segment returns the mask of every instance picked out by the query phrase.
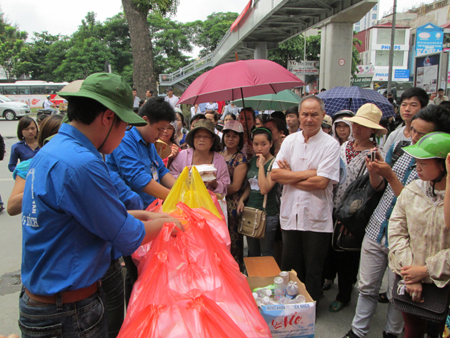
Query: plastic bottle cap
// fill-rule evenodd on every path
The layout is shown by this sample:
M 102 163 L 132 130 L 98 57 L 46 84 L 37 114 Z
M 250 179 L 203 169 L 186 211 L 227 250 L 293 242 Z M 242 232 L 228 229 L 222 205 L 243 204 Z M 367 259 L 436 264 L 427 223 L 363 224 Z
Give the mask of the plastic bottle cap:
M 274 283 L 277 284 L 283 284 L 283 278 L 281 277 L 277 277 L 274 279 Z

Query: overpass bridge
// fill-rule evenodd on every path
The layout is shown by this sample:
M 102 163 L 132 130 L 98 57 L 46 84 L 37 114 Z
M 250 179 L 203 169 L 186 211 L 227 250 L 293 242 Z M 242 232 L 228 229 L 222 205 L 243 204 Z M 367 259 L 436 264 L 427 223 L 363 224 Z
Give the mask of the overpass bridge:
M 267 50 L 277 48 L 279 44 L 311 28 L 321 28 L 321 51 L 320 74 L 322 87 L 331 88 L 338 85 L 350 86 L 351 57 L 353 36 L 353 23 L 358 22 L 373 6 L 377 4 L 378 0 L 252 0 L 247 6 L 213 52 L 170 74 L 160 74 L 159 79 L 160 86 L 176 86 L 185 88 L 190 84 L 185 80 L 192 75 L 204 69 L 235 60 L 235 53 L 237 53 L 240 60 L 251 59 L 267 59 Z

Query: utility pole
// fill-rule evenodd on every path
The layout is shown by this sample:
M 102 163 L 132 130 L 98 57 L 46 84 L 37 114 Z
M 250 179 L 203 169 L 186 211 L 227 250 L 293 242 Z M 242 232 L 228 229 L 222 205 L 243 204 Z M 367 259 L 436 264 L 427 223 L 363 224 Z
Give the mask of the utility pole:
M 304 73 L 305 91 L 303 92 L 306 92 L 307 85 L 306 82 L 306 30 L 304 33 L 304 62 L 303 66 L 304 64 Z
M 389 54 L 389 63 L 388 76 L 387 93 L 390 94 L 392 85 L 393 65 L 394 52 L 395 36 L 396 16 L 397 0 L 394 0 L 393 9 L 392 25 L 391 34 L 391 38 Z

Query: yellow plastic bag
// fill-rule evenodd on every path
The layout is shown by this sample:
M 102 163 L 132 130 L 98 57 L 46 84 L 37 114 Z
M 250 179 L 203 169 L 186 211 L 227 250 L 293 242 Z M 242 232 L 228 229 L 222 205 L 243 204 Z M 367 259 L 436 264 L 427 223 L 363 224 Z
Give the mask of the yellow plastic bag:
M 176 205 L 181 201 L 191 208 L 197 208 L 202 207 L 208 210 L 218 217 L 222 218 L 207 189 L 198 171 L 194 166 L 192 169 L 191 177 L 189 177 L 189 168 L 186 166 L 177 179 L 165 201 L 162 207 L 162 211 L 166 213 L 171 213 L 177 209 Z

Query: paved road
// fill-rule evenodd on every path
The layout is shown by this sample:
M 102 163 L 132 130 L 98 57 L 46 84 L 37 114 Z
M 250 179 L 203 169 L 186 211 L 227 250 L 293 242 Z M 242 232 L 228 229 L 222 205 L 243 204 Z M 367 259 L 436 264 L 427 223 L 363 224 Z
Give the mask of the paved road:
M 18 299 L 21 286 L 20 281 L 21 247 L 21 235 L 20 216 L 11 217 L 5 211 L 0 214 L 0 255 L 1 259 L 0 270 L 0 334 L 19 333 L 17 324 L 18 318 Z M 358 290 L 354 289 L 351 304 L 338 313 L 332 313 L 328 311 L 328 306 L 337 293 L 337 286 L 335 283 L 330 290 L 325 293 L 325 297 L 319 302 L 318 315 L 316 326 L 316 338 L 341 338 L 350 328 L 356 304 Z M 14 184 L 11 174 L 7 168 L 10 147 L 17 141 L 15 135 L 18 121 L 8 121 L 0 120 L 0 134 L 6 138 L 7 152 L 4 161 L 0 162 L 0 191 L 3 201 L 7 201 Z M 387 306 L 386 304 L 379 304 L 377 312 L 373 318 L 371 331 L 367 337 L 382 337 L 382 333 Z

